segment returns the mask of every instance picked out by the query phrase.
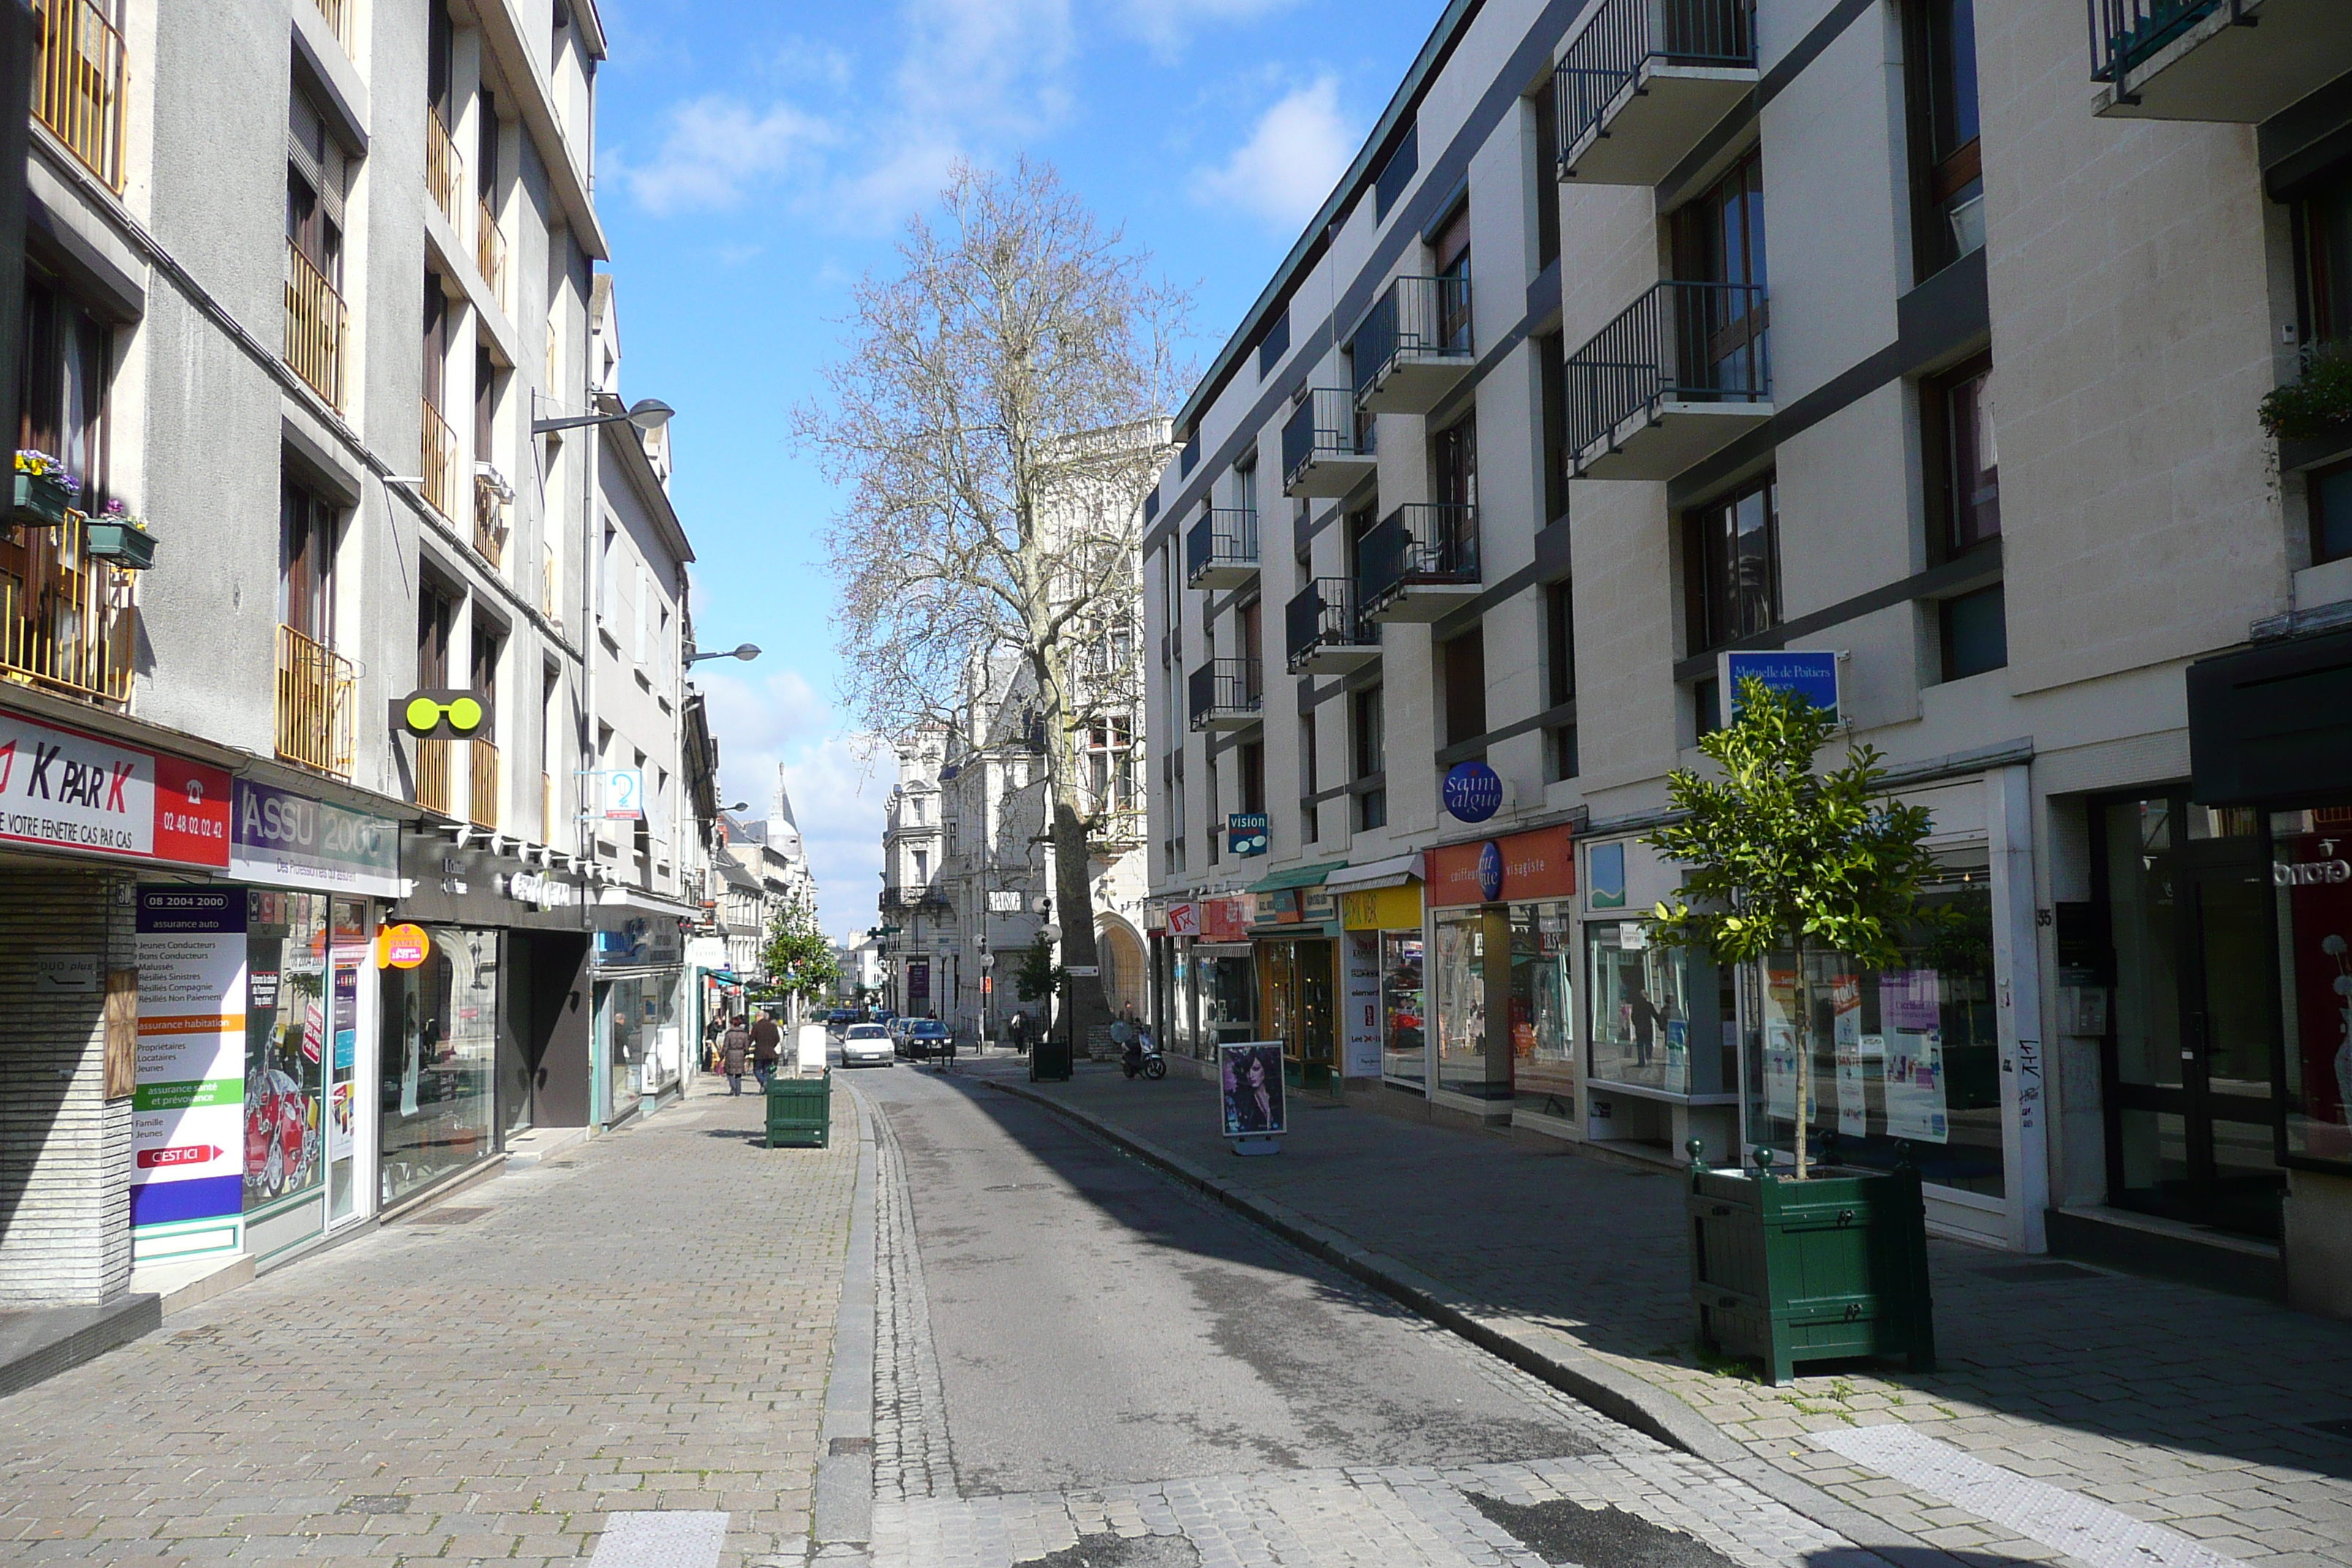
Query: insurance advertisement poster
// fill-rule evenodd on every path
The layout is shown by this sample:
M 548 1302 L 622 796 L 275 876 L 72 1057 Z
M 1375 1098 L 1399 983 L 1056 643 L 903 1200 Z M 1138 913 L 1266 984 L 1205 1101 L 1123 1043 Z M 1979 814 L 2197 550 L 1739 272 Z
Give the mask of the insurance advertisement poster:
M 243 1202 L 247 900 L 242 888 L 150 887 L 139 889 L 135 918 L 140 997 L 132 1130 L 134 1154 L 131 1203 L 134 1244 L 142 1257 L 236 1249 Z

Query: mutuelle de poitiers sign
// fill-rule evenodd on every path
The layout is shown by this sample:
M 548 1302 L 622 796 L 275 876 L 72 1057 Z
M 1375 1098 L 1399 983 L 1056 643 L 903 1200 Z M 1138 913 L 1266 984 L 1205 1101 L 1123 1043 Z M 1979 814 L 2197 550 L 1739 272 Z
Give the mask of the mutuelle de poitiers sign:
M 1835 719 L 1840 718 L 1839 655 L 1832 651 L 1776 650 L 1767 651 L 1726 652 L 1718 656 L 1718 695 L 1721 722 L 1727 726 L 1736 720 L 1738 709 L 1738 689 L 1744 679 L 1760 679 L 1771 689 L 1801 695 Z

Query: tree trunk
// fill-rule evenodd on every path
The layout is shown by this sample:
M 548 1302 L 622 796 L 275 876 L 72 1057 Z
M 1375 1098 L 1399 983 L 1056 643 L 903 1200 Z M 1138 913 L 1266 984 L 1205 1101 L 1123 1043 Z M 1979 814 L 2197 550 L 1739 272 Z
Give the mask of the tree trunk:
M 1062 965 L 1072 968 L 1098 968 L 1095 915 L 1091 901 L 1087 827 L 1066 791 L 1056 789 L 1052 805 L 1051 837 L 1055 856 L 1055 918 L 1062 931 L 1060 949 Z M 1104 986 L 1098 974 L 1071 976 L 1065 1002 L 1065 1016 L 1074 1054 L 1086 1050 L 1092 1027 L 1108 1023 Z

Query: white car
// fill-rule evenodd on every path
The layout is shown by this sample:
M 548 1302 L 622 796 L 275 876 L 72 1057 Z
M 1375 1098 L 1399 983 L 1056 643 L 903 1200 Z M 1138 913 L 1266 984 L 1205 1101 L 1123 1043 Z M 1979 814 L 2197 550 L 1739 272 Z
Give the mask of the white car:
M 870 1063 L 890 1066 L 896 1057 L 887 1025 L 865 1023 L 849 1026 L 841 1042 L 843 1066 L 848 1067 Z

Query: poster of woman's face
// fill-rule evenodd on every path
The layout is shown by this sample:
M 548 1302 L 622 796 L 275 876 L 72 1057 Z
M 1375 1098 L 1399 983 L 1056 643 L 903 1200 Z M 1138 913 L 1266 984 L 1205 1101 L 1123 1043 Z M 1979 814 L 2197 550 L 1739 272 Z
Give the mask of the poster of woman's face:
M 1278 1042 L 1226 1043 L 1219 1047 L 1224 1136 L 1286 1132 L 1282 1047 Z

